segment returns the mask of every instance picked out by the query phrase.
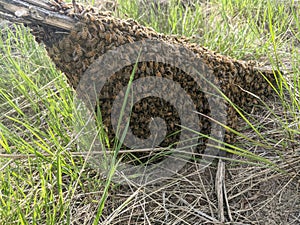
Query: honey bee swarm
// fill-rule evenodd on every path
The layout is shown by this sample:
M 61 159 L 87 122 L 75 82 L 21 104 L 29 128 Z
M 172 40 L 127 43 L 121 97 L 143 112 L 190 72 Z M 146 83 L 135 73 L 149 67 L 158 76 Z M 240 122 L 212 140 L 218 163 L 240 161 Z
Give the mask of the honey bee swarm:
M 32 27 L 33 33 L 39 40 L 44 42 L 49 55 L 59 69 L 64 72 L 71 86 L 76 88 L 84 72 L 97 58 L 113 48 L 129 43 L 144 40 L 159 40 L 166 43 L 182 45 L 193 52 L 206 63 L 213 72 L 214 78 L 218 83 L 225 95 L 235 104 L 247 112 L 251 111 L 253 107 L 258 101 L 254 95 L 265 98 L 272 94 L 272 89 L 263 76 L 267 78 L 271 83 L 275 84 L 275 79 L 272 71 L 259 71 L 254 63 L 233 59 L 216 53 L 198 45 L 190 43 L 186 39 L 161 34 L 148 27 L 143 26 L 131 19 L 126 20 L 113 17 L 108 13 L 97 12 L 94 8 L 84 8 L 79 5 L 75 11 L 72 5 L 60 2 L 53 5 L 53 9 L 71 17 L 78 19 L 78 23 L 74 24 L 74 28 L 67 34 L 55 35 L 53 31 L 45 27 Z M 180 123 L 180 119 L 170 104 L 158 98 L 147 98 L 134 105 L 130 126 L 134 134 L 141 138 L 147 138 L 150 132 L 147 127 L 152 117 L 161 117 L 166 121 L 168 133 L 172 133 L 180 129 L 175 125 Z M 199 112 L 208 115 L 210 114 L 208 103 L 203 93 L 190 76 L 176 67 L 156 62 L 139 62 L 134 79 L 149 76 L 156 76 L 168 78 L 180 83 L 181 87 L 189 94 L 196 105 Z M 113 102 L 116 95 L 127 85 L 133 69 L 133 65 L 124 68 L 120 71 L 114 74 L 101 91 L 99 102 L 101 106 L 103 121 L 107 128 L 109 137 L 113 140 L 114 134 L 111 124 L 110 115 Z M 227 115 L 227 125 L 234 129 L 238 129 L 236 111 L 228 104 Z M 208 134 L 211 127 L 209 120 L 200 116 L 201 133 Z M 174 135 L 166 138 L 160 146 L 168 146 L 179 138 Z M 225 141 L 231 143 L 235 141 L 234 135 L 226 131 Z

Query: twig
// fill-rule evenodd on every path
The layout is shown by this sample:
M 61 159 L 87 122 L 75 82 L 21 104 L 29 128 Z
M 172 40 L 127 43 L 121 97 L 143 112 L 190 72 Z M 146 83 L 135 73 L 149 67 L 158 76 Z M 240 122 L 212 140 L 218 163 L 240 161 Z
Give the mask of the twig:
M 225 222 L 225 217 L 224 212 L 226 208 L 227 210 L 227 215 L 229 219 L 230 223 L 231 222 L 233 221 L 229 205 L 226 189 L 225 182 L 225 162 L 220 159 L 219 159 L 217 172 L 216 175 L 215 187 L 216 189 L 218 201 L 218 213 L 219 219 L 221 222 Z
M 53 154 L 42 153 L 38 154 L 0 154 L 0 158 L 20 159 L 33 158 L 40 156 L 45 157 L 51 157 L 55 155 Z M 144 149 L 132 149 L 122 150 L 118 151 L 119 154 L 130 153 L 152 152 L 161 152 L 165 150 L 169 150 L 166 148 L 146 148 Z M 100 151 L 80 152 L 70 152 L 70 155 L 75 156 L 83 157 L 86 156 L 95 155 L 108 154 L 112 154 L 115 152 L 112 150 L 107 150 L 105 151 Z
M 225 178 L 225 171 L 224 162 L 221 161 L 223 160 L 219 160 L 218 165 L 218 167 L 216 175 L 215 186 L 218 202 L 218 217 L 219 219 L 222 223 L 225 222 L 224 209 L 224 195 L 223 190 L 224 192 L 223 185 Z

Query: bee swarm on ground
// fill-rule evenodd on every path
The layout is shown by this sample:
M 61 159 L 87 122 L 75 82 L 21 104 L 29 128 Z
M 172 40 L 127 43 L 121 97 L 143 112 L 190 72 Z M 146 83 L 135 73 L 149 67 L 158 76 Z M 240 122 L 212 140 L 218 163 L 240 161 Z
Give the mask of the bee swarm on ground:
M 275 85 L 275 76 L 273 71 L 261 71 L 258 64 L 230 58 L 217 53 L 193 43 L 189 43 L 189 39 L 166 35 L 155 32 L 152 28 L 146 27 L 131 19 L 119 19 L 106 12 L 101 12 L 94 8 L 90 7 L 85 8 L 77 3 L 75 10 L 72 5 L 59 0 L 49 2 L 53 11 L 74 18 L 77 22 L 71 30 L 57 35 L 57 31 L 46 26 L 37 26 L 33 24 L 28 24 L 37 40 L 45 43 L 48 54 L 58 68 L 65 73 L 71 86 L 76 89 L 83 74 L 97 58 L 112 49 L 125 44 L 145 40 L 158 40 L 168 44 L 182 45 L 191 51 L 205 63 L 212 72 L 213 78 L 219 85 L 223 93 L 235 104 L 247 112 L 253 110 L 253 105 L 258 103 L 257 95 L 262 99 L 266 98 L 272 94 L 273 90 L 265 78 Z M 147 138 L 150 134 L 148 126 L 152 117 L 162 117 L 167 123 L 168 135 L 179 130 L 180 118 L 171 105 L 157 98 L 147 98 L 134 106 L 132 116 L 135 120 L 131 120 L 130 127 L 135 135 L 141 138 Z M 139 62 L 134 79 L 138 79 L 142 77 L 153 76 L 168 78 L 180 84 L 183 89 L 188 93 L 195 104 L 198 112 L 208 115 L 210 114 L 208 102 L 205 95 L 190 76 L 175 66 L 154 62 Z M 107 127 L 110 140 L 114 140 L 114 134 L 111 124 L 110 114 L 115 96 L 128 84 L 134 65 L 124 67 L 124 68 L 113 75 L 101 91 L 99 102 L 101 108 L 103 123 Z M 238 130 L 237 114 L 234 108 L 227 102 L 227 126 Z M 199 115 L 199 121 L 202 133 L 210 134 L 211 124 L 209 119 Z M 165 147 L 179 140 L 177 135 L 167 136 L 160 146 Z M 229 143 L 235 143 L 235 135 L 226 130 L 225 141 Z M 155 111 L 151 106 L 155 106 Z M 203 149 L 203 146 L 198 149 Z

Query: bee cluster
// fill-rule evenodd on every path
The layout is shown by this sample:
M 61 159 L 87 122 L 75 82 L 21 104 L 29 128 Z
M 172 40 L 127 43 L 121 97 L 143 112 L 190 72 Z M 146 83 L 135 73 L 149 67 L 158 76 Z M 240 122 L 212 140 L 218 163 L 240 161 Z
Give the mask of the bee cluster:
M 64 72 L 71 86 L 76 88 L 83 74 L 96 59 L 108 51 L 125 44 L 145 40 L 158 40 L 170 44 L 182 45 L 193 52 L 204 62 L 213 73 L 213 78 L 219 85 L 224 94 L 237 106 L 248 112 L 252 110 L 254 104 L 258 103 L 257 96 L 264 98 L 272 94 L 272 88 L 264 77 L 275 85 L 275 77 L 272 71 L 260 71 L 253 62 L 247 62 L 233 59 L 209 50 L 196 44 L 190 43 L 187 39 L 174 36 L 169 36 L 158 33 L 151 28 L 143 26 L 131 19 L 118 19 L 107 13 L 98 11 L 94 8 L 85 8 L 80 5 L 67 4 L 60 0 L 50 1 L 52 10 L 74 18 L 78 21 L 70 32 L 59 32 L 43 27 L 32 27 L 34 33 L 46 46 L 49 55 L 59 69 Z M 180 124 L 180 118 L 172 106 L 161 99 L 152 97 L 142 100 L 134 106 L 130 126 L 134 134 L 141 138 L 146 138 L 151 134 L 148 126 L 152 117 L 160 117 L 164 119 L 167 125 L 168 135 L 181 129 L 175 124 Z M 164 77 L 179 83 L 184 90 L 188 93 L 195 104 L 199 112 L 209 116 L 210 112 L 208 102 L 205 95 L 190 76 L 177 67 L 157 62 L 139 62 L 137 68 L 134 79 L 150 76 Z M 103 120 L 112 141 L 114 137 L 110 115 L 115 96 L 128 84 L 134 65 L 125 67 L 120 71 L 116 72 L 109 80 L 101 91 L 99 102 L 101 108 Z M 227 125 L 234 129 L 238 129 L 236 110 L 228 104 L 227 113 Z M 199 115 L 202 134 L 209 134 L 211 126 L 209 119 Z M 168 136 L 160 146 L 167 146 L 178 141 L 178 135 Z M 225 141 L 231 143 L 235 141 L 234 135 L 226 131 Z

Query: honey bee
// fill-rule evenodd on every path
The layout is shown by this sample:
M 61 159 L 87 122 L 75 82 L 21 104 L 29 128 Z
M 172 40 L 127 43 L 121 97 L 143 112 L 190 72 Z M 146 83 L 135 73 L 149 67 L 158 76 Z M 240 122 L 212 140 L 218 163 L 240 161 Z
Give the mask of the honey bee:
M 59 48 L 54 45 L 52 47 L 53 53 L 58 55 L 60 52 Z
M 109 25 L 109 29 L 111 29 L 112 30 L 115 26 L 113 19 L 112 21 L 110 21 Z
M 73 18 L 77 18 L 77 13 L 75 8 L 69 8 L 65 10 L 64 13 L 66 15 Z
M 162 64 L 159 69 L 162 74 L 166 73 L 165 72 L 165 68 Z
M 130 23 L 126 22 L 128 21 L 122 20 L 120 23 L 120 27 L 123 29 L 127 29 L 130 25 Z
M 141 65 L 140 70 L 142 71 L 140 72 L 145 72 L 147 67 L 147 66 L 146 62 L 142 62 Z
M 55 55 L 53 48 L 47 48 L 48 55 L 51 57 L 54 55 Z
M 250 84 L 253 80 L 254 78 L 252 74 L 247 74 L 246 72 L 245 76 L 245 80 L 247 84 Z
M 130 43 L 134 43 L 134 41 L 132 37 L 131 36 L 127 36 L 127 38 Z
M 158 70 L 159 66 L 159 63 L 155 62 L 154 62 L 153 66 L 155 70 Z
M 72 56 L 68 55 L 70 54 L 64 53 L 62 56 L 62 60 L 66 63 L 70 63 L 72 60 Z
M 119 30 L 120 29 L 116 27 L 115 26 L 114 31 L 117 35 L 123 35 L 123 32 Z
M 112 34 L 108 32 L 105 34 L 105 40 L 110 43 L 112 42 Z
M 103 17 L 105 18 L 102 18 L 102 21 L 107 24 L 110 24 L 112 22 L 111 18 L 107 17 Z
M 243 105 L 247 104 L 247 99 L 244 97 L 240 97 L 238 101 L 241 102 L 238 104 Z
M 137 29 L 135 32 L 135 36 L 144 36 L 144 34 L 141 29 Z
M 88 24 L 90 32 L 94 35 L 92 36 L 96 36 L 96 35 L 98 31 L 98 29 L 96 23 L 93 22 Z
M 131 29 L 130 28 L 128 32 L 131 36 L 135 35 L 135 32 Z
M 98 42 L 99 41 L 97 37 L 95 37 L 89 40 L 87 40 L 86 44 L 87 42 L 87 46 L 89 46 L 93 48 L 95 47 L 93 46 L 96 46 Z
M 58 44 L 59 48 L 64 50 L 65 51 L 71 51 L 73 49 L 73 45 L 72 41 L 68 38 L 66 38 L 58 42 Z
M 85 57 L 90 58 L 94 57 L 96 54 L 96 50 L 92 50 L 90 51 L 86 53 L 85 52 Z
M 230 62 L 229 65 L 229 70 L 230 70 L 235 74 L 237 74 L 237 70 L 235 65 L 233 64 L 235 63 Z
M 101 21 L 100 23 L 99 21 L 98 26 L 100 32 L 105 32 L 105 27 L 103 23 Z
M 60 56 L 55 54 L 56 55 L 52 55 L 51 57 L 54 62 L 61 62 L 61 60 Z
M 105 42 L 104 41 L 100 41 L 102 42 L 98 43 L 97 48 L 99 52 L 100 50 L 102 54 L 103 52 L 101 51 L 103 51 L 105 44 Z
M 118 44 L 122 45 L 123 44 L 125 43 L 125 40 L 123 36 L 122 35 L 118 35 L 117 38 Z
M 147 34 L 148 36 L 153 37 L 158 37 L 158 34 L 153 30 L 154 31 L 150 30 Z
M 137 21 L 133 20 L 135 19 L 130 18 L 126 20 L 129 24 L 136 25 L 138 25 Z
M 88 27 L 83 27 L 82 31 L 77 34 L 84 40 L 93 38 L 92 37 L 92 36 L 89 31 Z
M 70 36 L 69 34 L 71 40 L 76 41 L 77 41 L 79 40 L 79 36 L 77 31 L 75 30 L 71 30 L 70 32 Z
M 90 22 L 90 18 L 91 16 L 89 12 L 88 13 L 88 8 L 87 8 L 83 9 L 83 11 L 79 14 L 81 15 L 83 20 L 85 23 L 89 23 Z
M 138 30 L 138 26 L 137 25 L 133 25 L 131 29 L 134 31 Z
M 51 6 L 51 8 L 53 8 L 59 11 L 60 10 L 62 9 L 61 5 L 56 1 L 54 0 L 50 0 L 49 3 Z
M 91 6 L 87 6 L 87 8 L 86 8 L 88 12 L 93 14 L 96 13 L 96 8 Z
M 78 61 L 79 58 L 83 56 L 84 52 L 84 51 L 80 45 L 78 44 L 76 44 L 74 50 L 73 55 L 72 53 L 73 59 L 73 61 Z
M 90 64 L 89 60 L 88 59 L 84 59 L 82 62 L 82 70 L 85 71 L 88 67 Z

